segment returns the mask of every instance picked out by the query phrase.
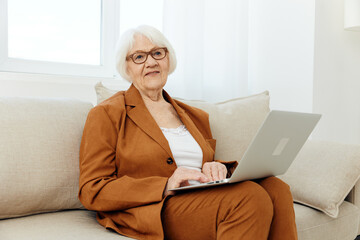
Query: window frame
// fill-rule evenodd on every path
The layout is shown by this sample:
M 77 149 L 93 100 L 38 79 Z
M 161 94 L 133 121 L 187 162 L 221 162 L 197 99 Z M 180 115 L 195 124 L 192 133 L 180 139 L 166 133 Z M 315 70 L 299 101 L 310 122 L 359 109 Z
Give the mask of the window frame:
M 118 36 L 119 22 L 119 1 L 115 0 L 101 0 L 101 18 L 100 65 L 93 65 L 69 63 L 62 63 L 46 61 L 29 60 L 13 58 L 9 57 L 8 52 L 8 0 L 0 0 L 0 71 L 7 72 L 35 73 L 48 74 L 78 76 L 99 77 L 112 78 L 117 75 L 114 66 L 115 52 L 114 50 Z

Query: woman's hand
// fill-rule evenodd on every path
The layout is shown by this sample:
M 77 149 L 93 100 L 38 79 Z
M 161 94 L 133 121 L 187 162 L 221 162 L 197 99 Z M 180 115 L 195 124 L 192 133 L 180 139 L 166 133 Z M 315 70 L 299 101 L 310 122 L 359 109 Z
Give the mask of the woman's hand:
M 227 173 L 227 169 L 225 165 L 221 163 L 215 162 L 207 162 L 203 164 L 202 171 L 210 180 L 211 181 L 216 181 L 221 180 L 226 178 Z
M 183 167 L 179 167 L 174 171 L 173 175 L 169 178 L 163 195 L 165 196 L 170 195 L 174 195 L 174 192 L 168 190 L 175 188 L 189 185 L 188 180 L 194 180 L 198 181 L 202 183 L 209 182 L 209 178 L 202 173 L 198 171 L 190 169 Z

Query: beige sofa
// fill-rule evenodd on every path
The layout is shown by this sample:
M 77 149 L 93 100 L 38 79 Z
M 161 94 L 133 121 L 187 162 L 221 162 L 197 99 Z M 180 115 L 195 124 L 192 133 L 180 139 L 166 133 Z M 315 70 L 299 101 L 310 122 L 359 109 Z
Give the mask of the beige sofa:
M 0 98 L 0 236 L 0 240 L 22 240 L 81 239 L 92 240 L 130 239 L 105 229 L 96 222 L 95 213 L 84 209 L 77 198 L 78 184 L 78 152 L 84 124 L 88 111 L 93 107 L 91 103 L 67 99 Z M 298 201 L 304 204 L 294 203 L 299 240 L 319 239 L 336 240 L 354 240 L 359 233 L 360 183 L 356 174 L 360 175 L 358 152 L 359 146 L 324 142 L 308 141 L 295 161 L 300 169 L 307 160 L 314 162 L 313 167 L 315 169 L 327 163 L 329 156 L 321 154 L 330 151 L 330 157 L 339 154 L 342 162 L 352 159 L 343 171 L 339 178 L 343 187 L 335 191 L 345 194 L 339 201 L 339 212 L 333 211 L 334 205 L 330 209 L 315 203 L 308 203 L 306 199 L 301 199 L 301 192 Z M 218 140 L 216 157 L 230 160 L 235 159 L 243 153 L 269 109 L 269 97 L 267 92 L 253 96 L 215 104 L 193 101 L 185 102 L 207 110 L 210 114 L 211 127 L 214 135 Z M 291 188 L 296 190 L 296 179 L 291 179 L 297 174 L 285 175 L 282 180 L 288 181 Z M 316 177 L 307 177 L 309 182 L 321 188 L 329 188 L 325 183 L 319 183 Z M 232 141 L 232 149 L 228 149 L 226 141 Z M 305 180 L 304 184 L 302 190 L 307 188 Z M 300 194 L 294 190 L 295 196 Z M 299 171 L 293 168 L 293 172 Z

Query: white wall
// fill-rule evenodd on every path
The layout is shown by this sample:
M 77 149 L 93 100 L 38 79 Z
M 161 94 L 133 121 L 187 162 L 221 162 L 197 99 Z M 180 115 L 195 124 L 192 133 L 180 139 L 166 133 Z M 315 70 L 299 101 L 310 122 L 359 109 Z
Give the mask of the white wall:
M 319 125 L 314 133 L 314 138 L 351 143 L 360 143 L 360 39 L 360 32 L 353 32 L 344 30 L 344 0 L 316 0 L 315 41 L 314 74 L 314 84 L 313 107 L 314 112 L 318 112 L 324 114 Z
M 249 34 L 249 84 L 251 93 L 254 93 L 269 89 L 271 98 L 270 102 L 272 110 L 273 109 L 308 112 L 312 112 L 313 80 L 314 27 L 315 13 L 315 0 L 294 0 L 290 1 L 282 0 L 251 0 L 249 12 L 250 19 Z

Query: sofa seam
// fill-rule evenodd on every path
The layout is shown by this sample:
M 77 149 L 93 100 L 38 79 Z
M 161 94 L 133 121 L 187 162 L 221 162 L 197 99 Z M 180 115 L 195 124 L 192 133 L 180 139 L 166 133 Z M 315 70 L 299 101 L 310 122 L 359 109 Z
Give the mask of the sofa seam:
M 355 216 L 359 214 L 350 214 L 340 217 L 336 218 L 332 218 L 335 219 L 335 220 L 329 221 L 328 221 L 325 223 L 324 223 L 314 226 L 307 228 L 305 229 L 307 230 L 319 227 L 320 226 L 328 224 L 334 221 L 340 219 L 344 218 L 345 217 L 351 216 Z M 304 230 L 297 230 L 300 231 L 306 231 Z M 356 207 L 358 208 L 357 205 Z

